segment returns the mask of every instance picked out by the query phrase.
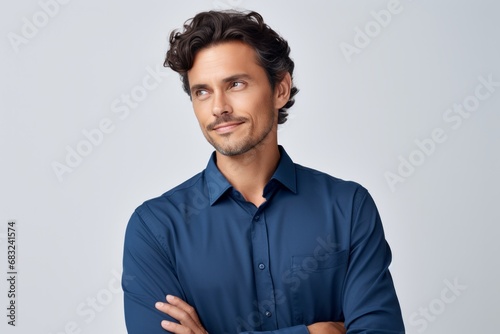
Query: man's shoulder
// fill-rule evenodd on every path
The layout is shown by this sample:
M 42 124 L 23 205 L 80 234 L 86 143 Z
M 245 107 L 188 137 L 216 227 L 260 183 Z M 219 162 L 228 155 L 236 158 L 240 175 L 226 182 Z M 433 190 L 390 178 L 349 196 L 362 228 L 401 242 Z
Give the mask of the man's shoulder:
M 349 180 L 345 180 L 315 169 L 296 164 L 295 163 L 295 168 L 297 176 L 297 185 L 299 193 L 301 193 L 307 196 L 321 196 L 322 198 L 336 203 L 343 207 L 357 207 L 368 198 L 372 198 L 371 197 L 367 189 L 357 182 Z
M 202 190 L 200 183 L 204 176 L 204 171 L 202 171 L 167 191 L 161 195 L 145 201 L 135 210 L 140 213 L 146 211 L 156 211 L 159 209 L 163 211 L 173 207 L 178 207 L 179 203 L 186 200 L 188 198 L 192 198 L 195 194 L 198 195 Z
M 201 183 L 204 177 L 205 170 L 203 170 L 185 181 L 168 190 L 159 196 L 147 200 L 142 204 L 151 204 L 156 202 L 160 202 L 171 201 L 177 197 L 181 197 L 188 196 L 194 192 L 198 192 L 201 191 Z
M 162 198 L 171 198 L 177 196 L 175 195 L 180 195 L 183 193 L 192 191 L 194 189 L 200 189 L 202 180 L 203 180 L 205 172 L 205 170 L 203 170 L 195 175 L 174 187 L 164 193 L 159 197 Z
M 341 189 L 345 191 L 357 192 L 360 191 L 362 192 L 366 190 L 362 185 L 356 182 L 351 180 L 347 180 L 340 178 L 319 170 L 308 167 L 295 163 L 295 168 L 297 175 L 297 180 L 300 182 L 314 182 L 318 184 L 322 184 L 327 187 L 332 187 L 337 189 Z

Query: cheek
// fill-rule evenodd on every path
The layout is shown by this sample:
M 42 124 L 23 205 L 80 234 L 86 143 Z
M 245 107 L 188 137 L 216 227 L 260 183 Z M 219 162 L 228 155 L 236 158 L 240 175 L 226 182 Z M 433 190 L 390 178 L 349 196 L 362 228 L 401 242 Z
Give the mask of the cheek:
M 256 117 L 259 117 L 268 112 L 274 109 L 272 98 L 265 92 L 260 92 L 260 94 L 255 93 L 253 94 L 249 94 L 233 101 L 232 100 L 233 106 L 235 111 L 238 110 L 245 113 L 252 114 Z
M 277 115 L 277 111 L 275 108 L 274 102 L 272 98 L 268 97 L 269 98 L 265 99 L 259 103 L 258 108 L 260 115 L 261 118 L 264 122 L 264 120 L 268 123 L 269 119 L 273 119 L 278 116 Z

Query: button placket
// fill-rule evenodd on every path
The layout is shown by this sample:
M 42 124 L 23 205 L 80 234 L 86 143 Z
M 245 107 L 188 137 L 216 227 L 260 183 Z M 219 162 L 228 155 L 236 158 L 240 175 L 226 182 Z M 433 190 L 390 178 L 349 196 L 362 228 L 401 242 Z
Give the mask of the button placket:
M 265 309 L 260 309 L 259 312 L 262 316 L 262 330 L 273 330 L 277 329 L 277 319 L 273 316 L 275 311 L 274 306 L 275 308 L 274 296 L 275 292 L 271 274 L 269 270 L 269 245 L 268 243 L 269 237 L 264 213 L 261 206 L 252 218 L 252 243 L 254 264 L 258 270 L 254 271 L 255 277 L 255 281 L 257 292 L 257 299 L 256 301 L 258 305 L 266 305 Z

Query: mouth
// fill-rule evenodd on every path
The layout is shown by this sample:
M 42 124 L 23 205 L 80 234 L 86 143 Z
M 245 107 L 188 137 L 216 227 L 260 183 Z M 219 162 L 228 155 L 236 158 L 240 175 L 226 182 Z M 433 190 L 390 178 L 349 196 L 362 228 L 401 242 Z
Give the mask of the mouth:
M 226 122 L 228 123 L 223 123 L 216 126 L 213 129 L 216 133 L 221 134 L 229 133 L 230 132 L 237 128 L 240 125 L 244 123 L 242 122 Z

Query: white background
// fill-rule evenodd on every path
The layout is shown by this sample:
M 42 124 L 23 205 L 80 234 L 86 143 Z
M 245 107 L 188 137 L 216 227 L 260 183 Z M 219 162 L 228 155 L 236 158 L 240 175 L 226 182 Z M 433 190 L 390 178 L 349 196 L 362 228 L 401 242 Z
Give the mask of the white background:
M 387 9 L 389 1 L 265 1 L 251 0 L 189 1 L 82 1 L 3 1 L 0 17 L 1 82 L 0 93 L 0 169 L 1 325 L 1 333 L 125 333 L 121 293 L 118 289 L 124 232 L 132 211 L 145 200 L 157 196 L 203 169 L 212 150 L 201 135 L 188 98 L 182 91 L 178 76 L 162 67 L 169 32 L 199 11 L 233 6 L 260 11 L 267 23 L 288 39 L 296 65 L 295 81 L 300 90 L 288 122 L 279 130 L 280 142 L 296 162 L 365 185 L 376 200 L 394 256 L 391 268 L 408 333 L 494 333 L 498 331 L 499 234 L 500 142 L 499 122 L 500 86 L 478 89 L 489 97 L 478 100 L 473 97 L 482 77 L 500 83 L 500 5 L 493 1 L 458 1 L 402 0 L 383 28 L 372 13 Z M 18 240 L 17 327 L 7 326 L 6 236 L 8 219 L 17 220 Z M 391 187 L 386 179 L 387 172 L 397 174 L 402 159 L 411 159 L 418 165 Z M 429 139 L 437 127 L 446 139 L 421 153 L 415 141 Z M 472 103 L 470 117 L 450 120 L 447 109 L 463 103 Z M 84 133 L 97 128 L 108 119 L 108 132 L 88 147 Z M 69 167 L 66 161 L 68 152 L 78 148 L 87 155 Z M 126 106 L 122 96 L 135 94 L 134 108 Z M 340 48 L 349 44 L 358 51 L 348 57 Z M 53 166 L 59 164 L 68 167 L 58 178 Z M 359 30 L 371 33 L 364 45 Z M 161 71 L 156 80 L 149 72 Z M 447 283 L 461 286 L 450 290 Z

